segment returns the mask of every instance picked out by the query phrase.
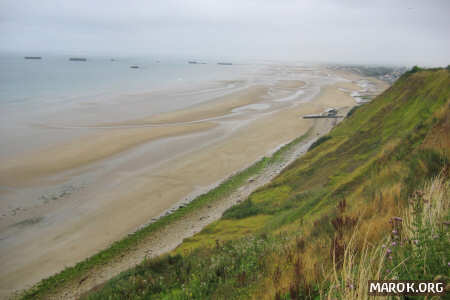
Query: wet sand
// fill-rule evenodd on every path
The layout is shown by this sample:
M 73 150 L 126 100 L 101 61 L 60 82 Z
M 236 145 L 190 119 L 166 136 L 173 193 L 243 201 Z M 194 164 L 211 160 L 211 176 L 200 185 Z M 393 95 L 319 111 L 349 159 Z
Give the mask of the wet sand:
M 296 159 L 306 153 L 311 144 L 321 136 L 327 133 L 340 120 L 336 119 L 323 119 L 314 121 L 312 127 L 308 132 L 308 136 L 304 140 L 293 146 L 284 154 L 280 160 L 268 166 L 260 173 L 249 180 L 241 187 L 234 191 L 228 196 L 197 209 L 185 215 L 180 219 L 171 223 L 170 225 L 155 231 L 150 235 L 141 240 L 138 245 L 129 251 L 124 255 L 115 259 L 107 264 L 98 267 L 83 276 L 84 280 L 81 282 L 77 281 L 71 282 L 51 295 L 49 299 L 78 299 L 85 293 L 103 284 L 108 280 L 141 262 L 146 258 L 152 257 L 173 251 L 182 243 L 184 239 L 192 236 L 201 231 L 204 227 L 220 218 L 225 210 L 247 198 L 252 192 L 268 183 L 284 169 L 288 165 Z M 342 108 L 339 113 L 345 114 L 349 108 Z
M 118 122 L 99 122 L 85 127 L 92 128 L 94 132 L 60 145 L 6 161 L 0 168 L 0 179 L 3 186 L 8 186 L 0 194 L 3 198 L 0 225 L 1 242 L 0 247 L 2 269 L 0 273 L 0 295 L 4 296 L 15 290 L 25 288 L 48 276 L 93 254 L 165 212 L 176 204 L 193 198 L 238 170 L 244 168 L 281 145 L 305 133 L 312 125 L 314 121 L 301 119 L 301 115 L 321 112 L 329 106 L 347 110 L 356 103 L 351 96 L 338 89 L 360 90 L 353 77 L 345 81 L 346 74 L 335 74 L 332 80 L 319 74 L 314 77 L 302 76 L 300 80 L 278 81 L 271 85 L 255 85 L 183 110 Z M 291 101 L 279 102 L 275 101 L 297 89 L 304 89 L 304 93 Z M 28 202 L 22 199 L 33 196 L 38 199 Z M 373 81 L 382 89 L 387 88 L 381 82 Z M 270 90 L 283 90 L 277 94 L 269 94 Z M 263 103 L 269 106 L 250 106 Z M 320 70 L 324 74 L 332 72 Z
M 51 175 L 67 170 L 76 168 L 114 155 L 128 149 L 153 140 L 159 139 L 207 130 L 213 128 L 215 124 L 207 123 L 200 123 L 196 124 L 191 124 L 158 128 L 154 129 L 148 128 L 134 128 L 124 129 L 116 128 L 78 139 L 69 143 L 41 150 L 27 156 L 11 160 L 3 164 L 0 168 L 0 180 L 4 185 L 13 186 L 19 186 L 39 180 L 43 177 Z

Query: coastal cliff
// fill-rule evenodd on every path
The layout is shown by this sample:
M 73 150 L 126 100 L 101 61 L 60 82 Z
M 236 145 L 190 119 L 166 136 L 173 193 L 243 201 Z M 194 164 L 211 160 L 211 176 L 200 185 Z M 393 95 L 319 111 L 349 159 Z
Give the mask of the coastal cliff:
M 395 84 L 371 102 L 354 108 L 340 124 L 310 147 L 308 153 L 291 164 L 268 184 L 252 193 L 247 199 L 227 210 L 219 220 L 209 225 L 168 254 L 147 260 L 84 295 L 85 299 L 208 299 L 259 298 L 270 299 L 325 298 L 334 297 L 351 299 L 362 293 L 368 279 L 421 279 L 448 278 L 449 271 L 445 248 L 449 249 L 448 226 L 449 210 L 450 136 L 450 78 L 448 69 L 423 70 L 415 68 L 398 79 Z M 44 298 L 51 293 L 43 283 L 23 295 L 24 299 Z M 433 218 L 425 222 L 421 221 L 424 213 L 432 213 Z M 421 254 L 422 250 L 431 258 L 425 262 Z M 419 251 L 413 244 L 429 245 Z M 421 227 L 407 225 L 419 221 Z M 382 245 L 391 244 L 388 252 Z M 404 257 L 412 258 L 405 262 Z

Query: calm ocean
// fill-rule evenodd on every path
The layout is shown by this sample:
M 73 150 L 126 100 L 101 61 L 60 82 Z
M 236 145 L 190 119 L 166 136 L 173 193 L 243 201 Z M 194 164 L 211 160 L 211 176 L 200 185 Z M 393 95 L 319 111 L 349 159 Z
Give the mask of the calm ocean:
M 212 61 L 207 64 L 188 64 L 188 59 L 129 58 L 94 57 L 87 56 L 87 61 L 69 61 L 69 56 L 42 56 L 41 60 L 27 59 L 18 55 L 8 55 L 2 54 L 0 58 L 0 111 L 10 105 L 26 105 L 27 109 L 34 105 L 62 103 L 76 99 L 77 97 L 94 96 L 105 94 L 145 92 L 156 88 L 187 84 L 210 80 L 218 80 L 235 79 L 241 74 L 250 72 L 255 69 L 254 65 L 235 64 L 231 66 L 218 65 L 216 61 Z M 138 69 L 129 68 L 133 65 L 138 65 Z

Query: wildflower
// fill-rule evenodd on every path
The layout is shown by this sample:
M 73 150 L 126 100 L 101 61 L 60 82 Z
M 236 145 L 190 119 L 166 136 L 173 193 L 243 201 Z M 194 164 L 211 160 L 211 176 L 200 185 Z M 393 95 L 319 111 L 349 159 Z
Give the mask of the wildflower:
M 386 269 L 386 272 L 389 273 L 390 273 L 390 269 Z
M 397 235 L 398 231 L 397 233 L 397 229 L 396 231 L 395 229 L 391 232 L 395 235 Z
M 395 221 L 402 222 L 402 218 L 398 217 L 393 217 L 392 219 Z
M 450 262 L 448 262 L 448 266 L 450 267 Z
M 390 248 L 386 248 L 388 249 L 386 250 L 388 254 L 392 253 L 392 250 Z
M 388 258 L 391 260 L 394 258 L 390 255 Z
M 383 243 L 382 248 L 385 248 L 387 246 L 384 244 Z
M 397 244 L 394 240 L 391 244 L 392 246 L 396 246 Z

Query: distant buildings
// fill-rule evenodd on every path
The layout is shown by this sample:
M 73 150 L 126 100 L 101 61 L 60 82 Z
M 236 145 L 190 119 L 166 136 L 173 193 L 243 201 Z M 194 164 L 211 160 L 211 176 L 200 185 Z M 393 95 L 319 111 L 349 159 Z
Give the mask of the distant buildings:
M 337 109 L 333 108 L 328 108 L 330 109 L 325 110 L 324 114 L 323 112 L 322 115 L 327 116 L 336 116 L 338 112 Z
M 354 65 L 332 65 L 328 68 L 339 70 L 347 71 L 356 73 L 364 76 L 368 76 L 375 77 L 379 79 L 390 83 L 391 84 L 395 82 L 403 73 L 408 70 L 404 67 L 394 67 L 376 66 Z

